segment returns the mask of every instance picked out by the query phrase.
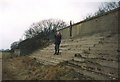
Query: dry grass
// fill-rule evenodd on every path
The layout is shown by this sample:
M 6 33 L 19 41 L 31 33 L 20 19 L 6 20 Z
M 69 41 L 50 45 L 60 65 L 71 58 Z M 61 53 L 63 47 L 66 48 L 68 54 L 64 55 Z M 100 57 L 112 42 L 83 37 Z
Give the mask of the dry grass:
M 29 56 L 15 57 L 11 58 L 10 56 L 5 56 L 7 57 L 3 57 L 3 80 L 79 80 L 84 78 L 81 76 L 75 71 L 73 69 L 69 68 L 62 64 L 54 66 L 50 65 L 43 65 L 37 62 L 36 61 L 35 59 L 31 59 Z

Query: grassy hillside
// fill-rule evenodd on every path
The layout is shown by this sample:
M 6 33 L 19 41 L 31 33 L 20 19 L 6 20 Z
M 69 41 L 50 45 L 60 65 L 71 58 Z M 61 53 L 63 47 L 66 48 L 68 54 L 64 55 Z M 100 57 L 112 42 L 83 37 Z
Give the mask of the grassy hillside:
M 86 76 L 80 74 L 73 69 L 71 68 L 69 68 L 63 63 L 60 64 L 55 66 L 49 65 L 43 65 L 40 63 L 35 60 L 37 59 L 33 59 L 27 56 L 15 57 L 12 58 L 10 57 L 11 53 L 3 53 L 4 57 L 3 55 L 3 78 L 1 79 L 6 80 L 89 80 L 92 78 L 84 77 Z

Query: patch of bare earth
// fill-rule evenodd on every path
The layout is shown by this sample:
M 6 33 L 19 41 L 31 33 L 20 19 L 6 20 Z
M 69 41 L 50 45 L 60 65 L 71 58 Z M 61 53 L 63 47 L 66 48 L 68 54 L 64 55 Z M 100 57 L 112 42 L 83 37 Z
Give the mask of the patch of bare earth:
M 89 78 L 86 78 L 82 75 L 76 72 L 76 71 L 71 68 L 66 67 L 63 62 L 63 64 L 55 65 L 57 66 L 47 65 L 43 65 L 38 62 L 34 59 L 32 59 L 28 56 L 24 56 L 20 57 L 12 57 L 14 58 L 8 57 L 3 57 L 3 80 L 84 80 Z

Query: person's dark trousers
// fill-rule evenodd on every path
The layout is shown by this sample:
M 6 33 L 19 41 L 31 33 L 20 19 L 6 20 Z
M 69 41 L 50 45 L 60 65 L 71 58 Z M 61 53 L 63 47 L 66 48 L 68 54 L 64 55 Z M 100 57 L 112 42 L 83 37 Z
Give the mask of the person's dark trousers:
M 55 44 L 55 54 L 57 54 L 58 56 L 59 52 L 59 48 L 60 44 Z

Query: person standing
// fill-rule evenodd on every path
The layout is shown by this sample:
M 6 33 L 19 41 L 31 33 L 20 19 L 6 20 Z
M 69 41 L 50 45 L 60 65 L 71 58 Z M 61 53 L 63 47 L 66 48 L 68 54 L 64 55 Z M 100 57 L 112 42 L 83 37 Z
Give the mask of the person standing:
M 54 42 L 55 46 L 55 51 L 54 55 L 59 55 L 59 48 L 61 41 L 61 37 L 62 37 L 60 32 L 57 32 L 55 35 L 55 44 Z

